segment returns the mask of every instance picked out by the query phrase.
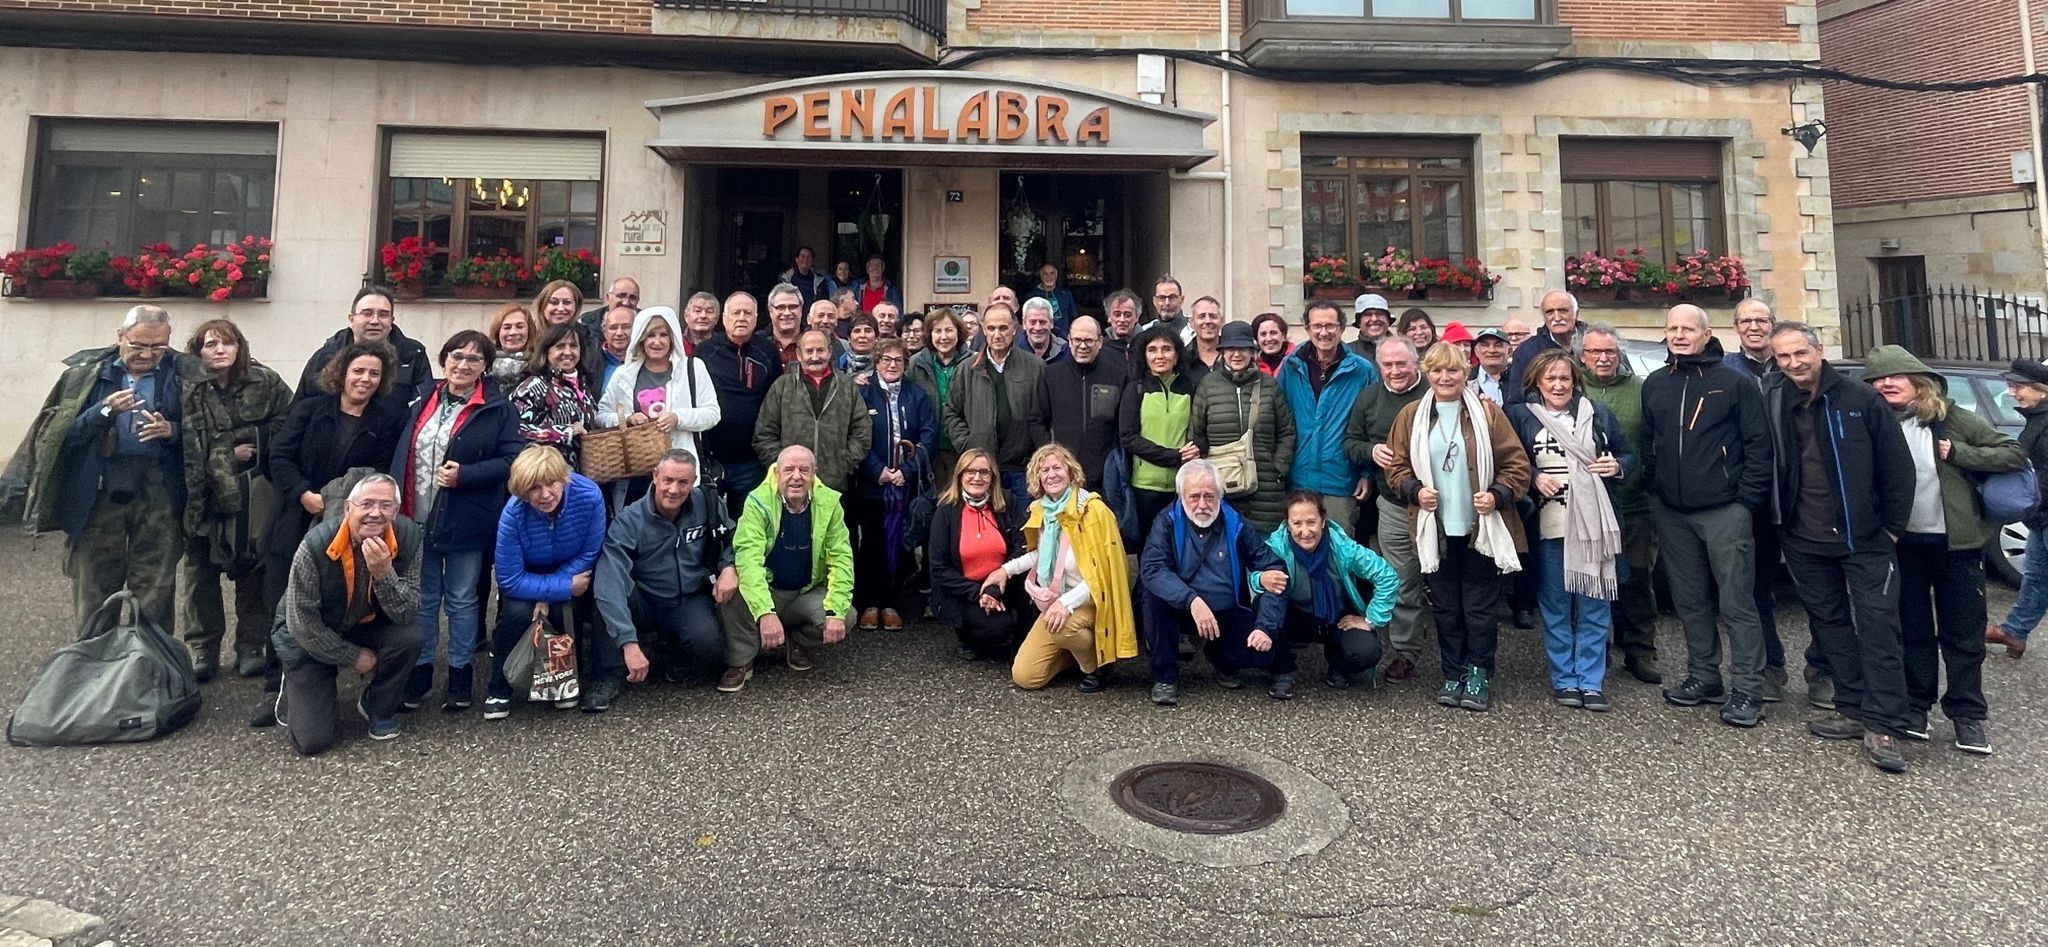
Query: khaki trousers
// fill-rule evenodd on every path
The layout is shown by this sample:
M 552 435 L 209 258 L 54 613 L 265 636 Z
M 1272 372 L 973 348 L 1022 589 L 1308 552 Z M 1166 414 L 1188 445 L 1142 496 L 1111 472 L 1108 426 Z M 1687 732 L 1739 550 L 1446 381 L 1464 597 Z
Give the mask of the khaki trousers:
M 1025 690 L 1043 689 L 1067 666 L 1078 666 L 1085 674 L 1097 670 L 1096 654 L 1095 609 L 1092 603 L 1074 610 L 1058 634 L 1049 631 L 1042 616 L 1034 622 L 1015 655 L 1012 671 L 1014 685 Z

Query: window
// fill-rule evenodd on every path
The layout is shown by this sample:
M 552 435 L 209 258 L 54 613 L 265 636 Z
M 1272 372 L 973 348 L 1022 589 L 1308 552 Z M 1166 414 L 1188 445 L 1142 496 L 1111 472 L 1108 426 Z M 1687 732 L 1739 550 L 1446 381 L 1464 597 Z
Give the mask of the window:
M 1455 22 L 1477 21 L 1486 22 L 1513 21 L 1534 22 L 1544 18 L 1548 12 L 1545 0 L 1283 0 L 1285 16 L 1293 17 L 1365 18 Z
M 598 247 L 602 174 L 602 140 L 596 137 L 553 137 L 399 131 L 390 134 L 385 186 L 384 239 L 394 241 L 412 234 L 440 245 L 434 266 L 444 273 L 450 254 L 489 256 L 502 249 L 530 259 L 539 247 Z
M 1365 256 L 1377 257 L 1391 246 L 1417 256 L 1461 259 L 1470 255 L 1475 245 L 1472 206 L 1471 140 L 1451 138 L 1305 138 L 1303 144 L 1303 234 L 1306 259 L 1339 255 L 1354 265 Z
M 182 251 L 198 243 L 226 244 L 247 235 L 270 236 L 277 138 L 275 126 L 63 120 L 46 120 L 41 130 L 30 244 L 39 246 L 68 241 L 83 247 L 105 247 L 118 256 L 162 241 Z
M 1701 249 L 1725 253 L 1726 240 L 1721 182 L 1722 150 L 1719 141 L 1624 139 L 1566 139 L 1560 142 L 1560 164 L 1563 187 L 1564 248 L 1567 254 L 1591 252 L 1610 254 L 1618 248 L 1642 248 L 1651 261 L 1667 262 Z

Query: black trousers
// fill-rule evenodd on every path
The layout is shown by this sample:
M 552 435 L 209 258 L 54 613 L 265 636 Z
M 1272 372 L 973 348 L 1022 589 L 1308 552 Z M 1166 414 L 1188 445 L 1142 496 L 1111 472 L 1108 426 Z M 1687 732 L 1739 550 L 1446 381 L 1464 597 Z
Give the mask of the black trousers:
M 1498 613 L 1502 596 L 1502 576 L 1492 559 L 1472 547 L 1469 537 L 1440 537 L 1441 553 L 1438 571 L 1423 576 L 1437 631 L 1444 680 L 1462 679 L 1470 668 L 1476 667 L 1491 675 L 1494 671 L 1498 640 Z
M 341 668 L 308 657 L 283 673 L 283 693 L 278 710 L 294 748 L 302 755 L 315 755 L 332 747 L 336 741 L 338 709 L 337 680 Z M 376 663 L 362 695 L 362 704 L 369 717 L 386 720 L 398 714 L 401 695 L 423 645 L 423 637 L 416 622 L 360 625 L 346 633 L 346 640 L 376 652 Z
M 1817 544 L 1788 533 L 1781 538 L 1783 553 L 1808 616 L 1814 638 L 1829 662 L 1838 712 L 1874 730 L 1902 739 L 1909 720 L 1899 609 L 1901 583 L 1892 545 L 1851 551 L 1838 544 Z
M 898 549 L 895 569 L 890 567 L 888 556 L 890 548 L 885 529 L 886 507 L 881 499 L 849 497 L 844 505 L 848 524 L 854 534 L 855 552 L 854 606 L 856 610 L 874 609 L 902 609 L 908 580 L 916 571 L 915 558 L 910 552 Z
M 1377 632 L 1368 630 L 1350 631 L 1341 629 L 1335 624 L 1322 622 L 1313 615 L 1290 605 L 1286 613 L 1285 638 L 1290 646 L 1315 641 L 1322 642 L 1327 665 L 1331 671 L 1349 676 L 1365 674 L 1377 667 L 1383 653 Z
M 975 602 L 969 602 L 961 611 L 964 623 L 953 628 L 959 643 L 987 657 L 1003 657 L 1013 655 L 1029 628 L 1029 621 L 1019 621 L 1019 615 L 1035 616 L 1036 610 L 1030 608 L 1028 598 L 1011 595 L 1006 597 L 1007 610 L 991 613 L 985 612 Z
M 1900 584 L 1900 619 L 1909 709 L 1915 722 L 1922 724 L 1938 696 L 1945 715 L 1952 720 L 1987 720 L 1988 710 L 1982 687 L 1982 666 L 1986 652 L 1982 631 L 1987 619 L 1982 553 L 1980 549 L 1949 550 L 1946 535 L 1906 533 L 1897 549 Z M 1938 688 L 1944 671 L 1948 680 L 1945 694 Z

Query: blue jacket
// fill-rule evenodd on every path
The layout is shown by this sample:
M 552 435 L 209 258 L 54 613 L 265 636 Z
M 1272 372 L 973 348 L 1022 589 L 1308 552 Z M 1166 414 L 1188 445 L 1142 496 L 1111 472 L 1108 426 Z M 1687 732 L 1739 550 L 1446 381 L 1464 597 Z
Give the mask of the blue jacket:
M 880 500 L 883 490 L 877 479 L 883 470 L 900 463 L 906 479 L 906 488 L 914 495 L 925 478 L 932 476 L 931 461 L 936 439 L 937 417 L 922 388 L 905 377 L 901 382 L 898 401 L 903 418 L 901 438 L 915 445 L 914 450 L 900 451 L 898 441 L 891 436 L 886 397 L 878 377 L 860 388 L 872 426 L 871 444 L 854 479 L 854 495 L 863 499 Z
M 119 359 L 118 347 L 78 353 L 66 360 L 67 369 L 51 393 L 44 411 L 52 423 L 64 425 L 59 446 L 48 458 L 37 457 L 38 492 L 48 492 L 54 499 L 52 523 L 35 522 L 32 507 L 31 526 L 39 530 L 53 525 L 75 539 L 84 531 L 102 488 L 102 478 L 106 465 L 102 448 L 112 442 L 116 418 L 102 415 L 98 407 L 109 396 L 126 385 L 126 371 Z M 153 373 L 154 396 L 148 410 L 163 414 L 182 436 L 184 422 L 181 399 L 181 386 L 204 375 L 194 359 L 175 351 L 164 354 Z M 183 452 L 176 437 L 155 443 L 154 453 L 171 505 L 171 524 L 182 523 L 186 494 Z M 69 419 L 61 416 L 62 411 L 76 411 Z
M 1236 512 L 1225 501 L 1215 527 L 1222 533 L 1217 541 L 1228 554 L 1226 564 L 1219 568 L 1204 555 L 1178 499 L 1154 522 L 1140 558 L 1140 578 L 1144 592 L 1184 613 L 1198 597 L 1204 597 L 1214 611 L 1223 611 L 1234 606 L 1254 609 L 1254 629 L 1277 631 L 1285 618 L 1286 597 L 1251 591 L 1249 579 L 1258 572 L 1282 569 L 1280 562 L 1255 531 L 1246 527 Z M 1220 574 L 1221 583 L 1232 591 L 1233 601 L 1217 602 L 1199 592 L 1191 583 L 1219 585 L 1204 579 L 1204 573 Z
M 1345 454 L 1343 443 L 1348 417 L 1359 394 L 1379 379 L 1378 371 L 1369 360 L 1340 346 L 1344 356 L 1318 398 L 1311 384 L 1305 359 L 1313 346 L 1302 345 L 1282 362 L 1278 380 L 1294 413 L 1297 432 L 1297 447 L 1289 477 L 1289 486 L 1329 495 L 1351 495 L 1366 468 L 1351 461 Z
M 1394 567 L 1373 551 L 1353 540 L 1339 523 L 1327 522 L 1324 542 L 1331 547 L 1331 564 L 1337 568 L 1339 581 L 1351 613 L 1362 616 L 1376 629 L 1386 627 L 1390 622 L 1399 591 L 1399 577 Z M 1289 575 L 1290 591 L 1311 581 L 1302 571 L 1296 556 L 1297 550 L 1286 527 L 1282 525 L 1268 536 L 1266 542 Z M 1360 593 L 1359 582 L 1371 585 L 1373 593 L 1369 604 Z
M 456 486 L 437 491 L 431 511 L 412 510 L 414 441 L 425 410 L 445 394 L 446 388 L 438 385 L 414 404 L 397 443 L 389 470 L 398 483 L 404 513 L 422 527 L 429 550 L 443 552 L 483 551 L 492 547 L 496 523 L 507 499 L 506 484 L 512 459 L 527 445 L 518 428 L 517 411 L 492 378 L 485 377 L 458 416 L 443 459 L 461 466 Z
M 601 487 L 582 475 L 572 472 L 557 511 L 554 515 L 542 514 L 523 499 L 513 498 L 505 506 L 498 521 L 494 569 L 498 588 L 505 599 L 558 604 L 571 600 L 571 580 L 576 574 L 593 570 L 604 545 L 606 529 L 605 507 Z

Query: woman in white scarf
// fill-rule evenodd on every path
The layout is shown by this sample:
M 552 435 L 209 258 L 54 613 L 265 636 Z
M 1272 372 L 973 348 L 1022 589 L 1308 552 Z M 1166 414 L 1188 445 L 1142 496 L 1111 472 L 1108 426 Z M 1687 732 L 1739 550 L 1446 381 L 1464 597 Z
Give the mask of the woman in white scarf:
M 1519 553 L 1526 548 L 1516 504 L 1528 492 L 1531 476 L 1529 460 L 1502 410 L 1466 389 L 1469 363 L 1457 346 L 1439 343 L 1430 347 L 1421 362 L 1431 394 L 1400 411 L 1386 440 L 1393 457 L 1383 472 L 1390 496 L 1408 505 L 1417 560 L 1431 599 L 1445 680 L 1436 698 L 1441 705 L 1481 711 L 1490 709 L 1503 572 L 1519 571 Z
M 1528 521 L 1538 541 L 1539 600 L 1555 703 L 1604 712 L 1612 707 L 1603 690 L 1611 606 L 1619 591 L 1617 567 L 1623 548 L 1614 488 L 1637 468 L 1635 454 L 1610 410 L 1581 396 L 1579 369 L 1568 351 L 1555 349 L 1538 354 L 1525 371 L 1526 400 L 1506 410 L 1535 469 L 1534 493 L 1539 503 Z

